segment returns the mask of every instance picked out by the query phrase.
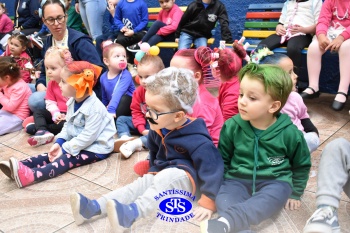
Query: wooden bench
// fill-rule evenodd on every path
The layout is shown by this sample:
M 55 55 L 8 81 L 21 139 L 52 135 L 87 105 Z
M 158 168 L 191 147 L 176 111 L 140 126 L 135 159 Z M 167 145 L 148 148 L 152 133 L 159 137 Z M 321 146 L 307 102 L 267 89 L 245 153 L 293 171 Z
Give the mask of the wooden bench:
M 247 51 L 252 51 L 259 44 L 261 40 L 266 38 L 272 34 L 276 33 L 276 28 L 284 3 L 269 3 L 265 4 L 251 4 L 248 6 L 248 10 L 246 14 L 246 20 L 244 25 L 244 29 L 242 35 L 246 38 L 245 42 L 248 42 L 250 45 Z M 281 53 L 286 53 L 286 47 L 281 47 L 273 50 L 274 52 Z M 302 51 L 303 55 L 307 53 L 307 48 Z
M 159 12 L 160 12 L 161 8 L 159 7 L 150 7 L 152 8 L 148 8 L 149 20 L 147 27 L 147 29 L 149 29 L 153 23 L 157 20 Z M 156 45 L 160 48 L 166 48 L 177 49 L 178 47 L 178 43 L 174 42 L 161 42 Z M 209 46 L 213 44 L 215 39 L 214 38 L 210 38 L 207 42 Z M 184 13 L 187 7 L 187 6 L 180 6 L 180 8 Z M 212 30 L 212 34 L 214 37 L 215 33 L 215 29 Z

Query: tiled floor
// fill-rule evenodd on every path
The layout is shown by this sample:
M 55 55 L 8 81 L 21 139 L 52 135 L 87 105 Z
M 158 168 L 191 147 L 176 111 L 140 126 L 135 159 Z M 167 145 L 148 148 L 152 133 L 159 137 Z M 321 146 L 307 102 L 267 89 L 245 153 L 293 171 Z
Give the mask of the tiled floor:
M 142 160 L 147 156 L 147 152 L 140 152 L 135 154 L 128 160 L 122 159 L 119 154 L 114 154 L 109 158 L 98 163 L 72 170 L 62 176 L 21 189 L 16 188 L 15 183 L 0 173 L 0 232 L 60 232 L 112 232 L 107 218 L 101 218 L 79 226 L 75 225 L 70 209 L 69 196 L 74 191 L 80 192 L 92 198 L 96 198 L 109 191 L 127 184 L 138 177 L 132 171 L 133 166 L 137 161 Z M 290 211 L 282 210 L 280 214 L 252 228 L 258 232 L 300 232 L 304 226 L 305 222 L 315 209 L 315 197 L 318 161 L 321 151 L 326 143 L 338 137 L 344 137 L 350 140 L 350 117 L 348 111 L 350 107 L 349 102 L 342 112 L 334 112 L 329 106 L 334 96 L 323 94 L 316 100 L 310 100 L 306 102 L 312 120 L 319 130 L 322 144 L 317 151 L 312 154 L 312 169 L 309 182 L 302 200 L 302 208 L 297 211 Z M 36 148 L 31 148 L 26 141 L 28 137 L 24 132 L 18 132 L 0 137 L 0 160 L 6 160 L 13 156 L 20 159 L 48 151 L 50 145 L 43 146 Z M 136 222 L 131 229 L 125 232 L 199 232 L 198 222 L 169 223 L 156 219 L 155 213 L 147 218 Z M 349 199 L 344 194 L 338 211 L 342 232 L 350 232 L 350 206 Z

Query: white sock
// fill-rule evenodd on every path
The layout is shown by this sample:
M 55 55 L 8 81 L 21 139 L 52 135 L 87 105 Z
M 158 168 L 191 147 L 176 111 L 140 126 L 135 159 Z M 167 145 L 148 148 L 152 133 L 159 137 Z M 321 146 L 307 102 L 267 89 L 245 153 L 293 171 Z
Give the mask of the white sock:
M 131 138 L 127 135 L 123 135 L 119 138 L 122 139 L 126 139 Z
M 228 232 L 230 232 L 230 225 L 228 221 L 228 220 L 223 217 L 221 217 L 217 220 L 220 221 L 226 224 L 228 228 Z

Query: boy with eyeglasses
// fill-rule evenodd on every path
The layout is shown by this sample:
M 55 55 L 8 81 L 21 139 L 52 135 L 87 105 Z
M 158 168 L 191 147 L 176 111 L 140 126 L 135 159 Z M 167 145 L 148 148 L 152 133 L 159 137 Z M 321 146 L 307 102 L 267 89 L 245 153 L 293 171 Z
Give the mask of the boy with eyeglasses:
M 71 194 L 71 205 L 76 224 L 81 224 L 86 220 L 96 216 L 107 214 L 113 230 L 120 233 L 123 228 L 130 228 L 136 220 L 146 217 L 154 212 L 160 204 L 156 197 L 161 193 L 168 190 L 181 190 L 195 196 L 197 188 L 201 193 L 198 202 L 199 206 L 194 209 L 192 216 L 199 221 L 210 217 L 215 210 L 215 199 L 223 178 L 223 161 L 206 128 L 204 120 L 190 118 L 185 115 L 191 112 L 197 96 L 198 85 L 191 71 L 170 67 L 161 71 L 154 76 L 148 77 L 146 81 L 147 88 L 146 95 L 146 118 L 150 124 L 151 129 L 148 136 L 148 144 L 150 152 L 150 166 L 149 173 L 129 184 L 119 189 L 113 191 L 96 200 L 91 200 L 78 193 Z M 172 198 L 171 194 L 166 196 Z M 157 217 L 156 212 L 153 217 Z

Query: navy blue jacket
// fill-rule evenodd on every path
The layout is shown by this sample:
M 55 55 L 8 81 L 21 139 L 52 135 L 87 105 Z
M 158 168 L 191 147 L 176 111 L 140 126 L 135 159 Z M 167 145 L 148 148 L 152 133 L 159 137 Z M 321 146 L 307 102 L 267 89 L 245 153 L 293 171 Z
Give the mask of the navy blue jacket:
M 215 199 L 223 180 L 224 164 L 221 156 L 218 150 L 213 143 L 203 119 L 199 118 L 171 131 L 163 137 L 160 130 L 156 131 L 150 130 L 148 137 L 148 144 L 150 155 L 150 166 L 149 173 L 156 173 L 167 168 L 175 167 L 186 171 L 192 183 L 193 188 L 199 187 L 202 194 L 198 202 L 201 206 L 215 211 Z
M 84 34 L 80 32 L 70 28 L 68 28 L 68 47 L 74 61 L 87 61 L 91 63 L 99 66 L 104 67 L 98 55 L 95 47 L 92 42 L 91 38 Z M 44 61 L 41 68 L 41 73 L 39 78 L 36 82 L 36 86 L 41 83 L 46 86 L 46 77 Z M 52 35 L 47 37 L 47 38 L 42 51 L 44 55 L 48 48 L 52 46 Z M 95 86 L 94 90 L 99 99 L 101 99 L 100 82 L 98 81 Z
M 107 9 L 104 14 L 103 20 L 102 33 L 105 34 L 116 32 L 118 31 L 118 27 L 114 24 L 114 19 L 113 17 Z
M 41 19 L 40 18 L 38 14 L 38 10 L 40 5 L 38 0 L 16 0 L 14 5 L 15 9 L 14 8 L 15 16 L 15 26 L 17 26 L 17 21 L 18 23 L 18 27 L 22 27 L 21 26 L 25 29 L 32 28 L 40 28 Z M 19 3 L 18 12 L 19 18 L 16 17 L 17 5 L 18 7 L 18 1 Z

